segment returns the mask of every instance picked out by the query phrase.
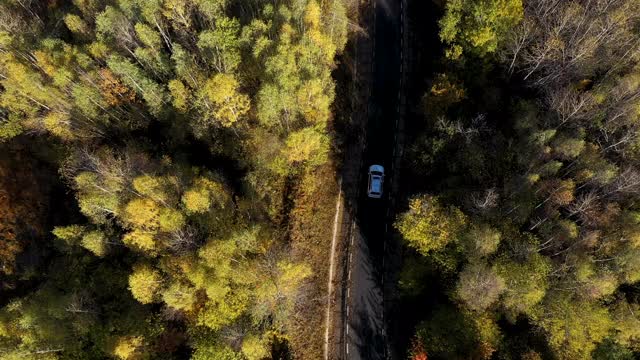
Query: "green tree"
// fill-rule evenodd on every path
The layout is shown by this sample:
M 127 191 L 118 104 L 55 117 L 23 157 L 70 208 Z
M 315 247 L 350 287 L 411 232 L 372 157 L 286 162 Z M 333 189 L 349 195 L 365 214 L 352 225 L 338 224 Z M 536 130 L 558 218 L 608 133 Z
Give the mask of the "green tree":
M 215 22 L 215 28 L 212 30 L 206 30 L 200 33 L 198 39 L 198 48 L 210 51 L 212 55 L 211 59 L 213 62 L 212 66 L 217 72 L 230 73 L 234 72 L 239 65 L 241 60 L 240 51 L 240 44 L 239 40 L 240 26 L 238 20 L 225 17 L 218 17 Z
M 172 232 L 180 230 L 184 226 L 186 221 L 184 215 L 179 211 L 174 209 L 168 208 L 164 208 L 160 210 L 159 219 L 159 226 L 161 231 L 168 232 Z
M 75 186 L 77 190 L 77 197 L 81 212 L 97 224 L 102 224 L 108 222 L 111 216 L 118 214 L 121 200 L 120 198 L 121 184 L 119 179 L 108 179 L 113 182 L 100 183 L 104 180 L 96 174 L 88 171 L 80 173 L 74 177 Z
M 135 30 L 137 35 L 141 42 L 151 49 L 156 52 L 159 51 L 162 45 L 162 40 L 160 34 L 155 30 L 146 24 L 142 23 L 136 23 L 135 26 Z
M 0 121 L 0 141 L 10 139 L 22 133 L 24 129 L 21 122 L 21 119 L 14 115 L 9 115 Z
M 473 313 L 459 311 L 455 307 L 447 306 L 438 306 L 429 318 L 418 325 L 416 335 L 416 339 L 430 357 L 449 359 L 475 358 L 486 359 L 490 358 L 492 351 L 488 346 L 495 347 L 500 338 L 495 325 L 490 325 L 493 321 L 488 318 L 481 316 L 476 317 Z
M 70 246 L 77 245 L 82 237 L 86 230 L 84 226 L 78 225 L 68 225 L 70 226 L 55 227 L 52 232 L 55 237 L 63 241 Z
M 81 36 L 85 37 L 90 35 L 90 28 L 82 18 L 77 15 L 73 14 L 67 14 L 64 19 L 64 21 L 68 29 L 74 33 L 76 33 Z
M 214 19 L 223 17 L 223 13 L 229 1 L 230 0 L 194 0 L 195 4 L 197 5 L 199 9 L 206 17 L 210 19 Z
M 625 300 L 618 300 L 610 307 L 612 316 L 615 322 L 615 334 L 612 340 L 621 347 L 635 351 L 637 351 L 640 345 L 638 341 L 640 338 L 640 320 L 636 315 L 638 310 L 640 310 L 640 305 L 636 303 L 631 303 Z
M 592 359 L 599 360 L 630 360 L 634 359 L 633 352 L 629 349 L 624 347 L 609 339 L 608 339 L 603 342 L 599 344 L 592 354 Z
M 191 92 L 180 80 L 174 79 L 169 82 L 168 85 L 173 101 L 174 108 L 180 112 L 185 112 L 188 110 L 191 103 Z
M 288 127 L 296 120 L 297 114 L 297 90 L 300 85 L 301 81 L 299 77 L 300 69 L 296 59 L 296 48 L 293 42 L 296 32 L 290 25 L 284 24 L 281 30 L 276 47 L 276 52 L 265 61 L 265 71 L 273 80 L 264 83 L 261 87 L 258 94 L 257 115 L 262 124 L 272 127 L 278 125 L 282 127 Z
M 136 91 L 146 102 L 152 114 L 156 116 L 161 116 L 165 110 L 164 109 L 165 100 L 167 95 L 165 89 L 145 75 L 142 70 L 128 60 L 119 56 L 115 55 L 110 57 L 107 61 L 110 70 L 121 78 L 124 83 Z
M 522 262 L 518 262 L 504 258 L 500 259 L 496 265 L 496 271 L 500 277 L 504 279 L 505 287 L 501 302 L 505 309 L 509 318 L 514 321 L 519 314 L 535 315 L 536 307 L 543 299 L 549 286 L 548 281 L 548 275 L 551 270 L 551 265 L 548 259 L 534 252 L 529 258 Z
M 553 142 L 554 151 L 563 159 L 573 159 L 578 157 L 585 148 L 585 141 L 581 139 L 570 138 L 566 137 L 556 137 Z
M 577 300 L 563 294 L 555 294 L 544 301 L 544 313 L 537 322 L 546 331 L 549 343 L 561 359 L 589 359 L 597 344 L 607 337 L 613 326 L 613 322 L 607 309 L 596 303 Z

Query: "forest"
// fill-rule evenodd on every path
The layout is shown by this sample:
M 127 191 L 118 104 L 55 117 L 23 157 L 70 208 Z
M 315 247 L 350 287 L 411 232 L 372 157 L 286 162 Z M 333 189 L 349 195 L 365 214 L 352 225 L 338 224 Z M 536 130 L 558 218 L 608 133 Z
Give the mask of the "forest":
M 323 203 L 336 195 L 332 113 L 337 84 L 332 77 L 349 36 L 349 18 L 357 10 L 343 0 L 71 0 L 8 0 L 0 2 L 0 263 L 0 359 L 213 359 L 320 358 L 322 353 L 320 334 L 326 282 L 326 223 L 333 217 L 333 206 Z
M 375 26 L 361 22 L 361 13 L 370 1 L 342 0 L 1 0 L 0 5 L 0 360 L 123 359 L 265 360 L 270 359 L 322 359 L 327 293 L 331 239 L 343 152 L 359 135 L 350 122 L 357 62 L 373 61 L 373 54 L 353 54 L 353 43 L 370 41 Z M 408 8 L 409 70 L 402 91 L 407 100 L 405 146 L 399 178 L 390 239 L 401 244 L 401 259 L 392 293 L 384 296 L 391 358 L 519 360 L 558 359 L 634 360 L 640 355 L 640 0 L 401 0 Z
M 406 204 L 394 222 L 407 249 L 398 287 L 402 293 L 399 306 L 404 308 L 404 350 L 410 359 L 637 359 L 640 354 L 640 17 L 638 0 L 448 0 L 440 6 L 413 1 L 409 11 L 415 24 L 416 74 L 411 85 L 412 115 L 408 120 L 411 134 L 404 169 Z M 432 24 L 419 20 L 436 14 Z

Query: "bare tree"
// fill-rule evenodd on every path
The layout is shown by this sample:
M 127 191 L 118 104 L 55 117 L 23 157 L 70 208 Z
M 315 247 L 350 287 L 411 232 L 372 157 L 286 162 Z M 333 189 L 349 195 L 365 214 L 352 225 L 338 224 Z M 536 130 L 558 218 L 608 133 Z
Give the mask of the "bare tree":
M 472 264 L 467 265 L 460 275 L 456 287 L 456 295 L 461 300 L 472 310 L 481 311 L 485 310 L 497 300 L 506 287 L 504 279 L 499 276 L 494 269 L 484 264 Z
M 69 303 L 65 309 L 65 311 L 72 313 L 91 314 L 97 314 L 96 306 L 93 300 L 88 294 L 81 292 L 72 295 Z
M 509 32 L 509 36 L 506 41 L 506 45 L 500 55 L 509 60 L 509 66 L 508 71 L 512 75 L 515 69 L 516 61 L 519 57 L 522 50 L 526 48 L 530 43 L 532 39 L 530 35 L 533 30 L 533 23 L 527 19 L 524 19 L 516 28 Z
M 574 89 L 570 88 L 559 88 L 561 89 L 551 91 L 547 96 L 547 101 L 550 109 L 554 110 L 559 119 L 559 123 L 556 127 L 556 129 L 563 126 L 571 121 L 584 119 L 588 117 L 590 111 L 593 107 L 594 103 L 593 96 L 589 93 L 580 93 Z
M 486 114 L 479 114 L 473 118 L 470 125 L 465 125 L 462 120 L 451 121 L 442 115 L 437 119 L 436 127 L 444 132 L 461 135 L 465 140 L 468 143 L 481 132 L 487 130 L 486 121 Z
M 511 39 L 506 42 L 505 55 L 511 59 L 510 72 L 517 68 L 521 71 L 525 79 L 530 79 L 532 85 L 549 89 L 554 89 L 570 81 L 583 78 L 599 69 L 609 73 L 611 69 L 619 69 L 629 65 L 640 47 L 640 40 L 632 30 L 640 15 L 636 10 L 634 1 L 602 0 L 577 0 L 571 1 L 549 0 L 531 0 L 526 2 L 525 11 L 525 22 L 515 30 Z
M 495 188 L 491 188 L 486 190 L 482 193 L 475 193 L 471 195 L 471 201 L 473 205 L 478 212 L 484 212 L 495 207 L 497 204 L 500 195 L 496 192 Z
M 582 214 L 592 209 L 596 204 L 598 197 L 594 191 L 592 191 L 579 195 L 568 207 L 570 217 L 577 214 Z
M 168 245 L 171 250 L 175 253 L 179 254 L 183 254 L 192 250 L 197 246 L 198 234 L 196 229 L 191 226 L 185 226 L 172 232 L 169 237 L 168 241 Z
M 605 195 L 618 196 L 623 196 L 635 194 L 640 194 L 640 172 L 634 168 L 629 167 L 621 173 L 617 177 L 608 188 Z
M 610 151 L 622 154 L 628 149 L 628 146 L 635 143 L 640 135 L 637 128 L 633 127 L 629 127 L 616 132 L 611 132 L 604 128 L 600 128 L 601 137 L 598 141 L 603 153 Z
M 122 188 L 129 184 L 134 177 L 146 173 L 152 173 L 152 163 L 146 154 L 125 148 L 125 149 L 118 151 L 108 148 L 100 148 L 96 149 L 85 146 L 76 151 L 62 166 L 61 173 L 66 179 L 71 180 L 77 175 L 82 172 L 88 172 L 96 174 L 102 181 L 102 183 L 108 183 L 113 186 L 109 186 L 98 184 L 94 184 L 98 189 L 107 193 L 112 192 L 114 188 Z M 128 188 L 132 191 L 132 187 Z

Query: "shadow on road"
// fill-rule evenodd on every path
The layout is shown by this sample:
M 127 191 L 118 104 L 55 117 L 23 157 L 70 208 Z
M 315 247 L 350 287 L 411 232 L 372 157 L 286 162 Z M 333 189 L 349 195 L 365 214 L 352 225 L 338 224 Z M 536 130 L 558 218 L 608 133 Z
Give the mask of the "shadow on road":
M 372 324 L 371 313 L 370 311 L 363 310 L 355 313 L 354 316 L 354 321 L 360 324 L 360 326 L 355 327 L 353 331 L 354 335 L 353 339 L 353 344 L 358 354 L 360 359 L 384 359 L 384 338 L 380 330 L 380 324 Z M 377 309 L 381 312 L 382 308 L 377 302 L 379 294 L 375 294 L 374 292 L 370 292 L 369 295 L 365 301 L 369 307 Z M 355 357 L 349 357 L 350 359 Z
M 349 301 L 350 310 L 347 322 L 350 330 L 348 340 L 351 348 L 348 359 L 384 359 L 383 319 L 383 301 L 380 283 L 381 277 L 381 270 L 371 253 L 366 240 L 362 239 L 359 227 L 355 227 L 356 231 L 353 252 L 351 283 Z

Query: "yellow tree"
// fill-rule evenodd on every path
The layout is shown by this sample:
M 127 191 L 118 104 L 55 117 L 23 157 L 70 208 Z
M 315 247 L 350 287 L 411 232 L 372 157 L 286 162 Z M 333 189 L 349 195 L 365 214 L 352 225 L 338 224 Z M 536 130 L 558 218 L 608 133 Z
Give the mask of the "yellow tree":
M 256 303 L 253 312 L 254 317 L 259 318 L 272 318 L 277 324 L 284 324 L 287 318 L 291 316 L 294 309 L 300 298 L 302 285 L 306 279 L 312 276 L 312 270 L 307 264 L 301 263 L 294 263 L 282 260 L 276 264 L 268 264 L 258 280 L 256 291 L 255 289 Z
M 303 83 L 298 92 L 298 103 L 300 107 L 300 110 L 306 120 L 312 123 L 323 124 L 329 119 L 331 113 L 330 106 L 333 100 L 333 92 L 328 90 L 322 79 L 314 78 Z
M 196 300 L 196 289 L 192 286 L 186 283 L 175 281 L 168 288 L 162 292 L 162 300 L 169 306 L 175 309 L 186 311 L 191 311 Z
M 524 11 L 522 0 L 448 0 L 446 4 L 445 14 L 440 21 L 440 38 L 448 46 L 447 57 L 455 59 L 465 53 L 470 53 L 482 56 L 495 52 L 503 37 L 522 20 Z
M 159 227 L 160 208 L 157 203 L 149 199 L 134 199 L 127 204 L 123 216 L 123 220 L 133 227 L 152 231 L 158 229 Z
M 221 73 L 215 75 L 207 81 L 204 87 L 203 92 L 204 97 L 212 104 L 213 114 L 216 120 L 224 127 L 229 127 L 233 125 L 240 119 L 246 115 L 250 109 L 250 100 L 248 96 L 239 92 L 239 84 L 234 75 Z
M 231 199 L 223 184 L 205 177 L 199 177 L 194 181 L 193 185 L 184 192 L 182 196 L 182 203 L 188 213 L 203 213 L 209 210 L 213 204 L 220 208 L 225 208 Z
M 170 195 L 167 188 L 169 184 L 169 180 L 159 176 L 144 175 L 134 178 L 132 184 L 135 191 L 142 195 L 161 203 L 165 203 L 169 201 Z
M 134 265 L 133 270 L 128 279 L 129 284 L 129 288 L 134 298 L 143 304 L 148 304 L 157 301 L 159 293 L 162 287 L 162 278 L 159 272 L 150 265 L 142 263 Z
M 90 37 L 90 28 L 84 20 L 79 16 L 75 14 L 68 14 L 64 17 L 64 21 L 68 29 L 72 32 L 83 37 Z
M 125 360 L 137 360 L 143 358 L 144 338 L 140 336 L 127 336 L 118 338 L 115 345 L 113 349 L 113 355 L 120 359 Z
M 186 87 L 182 81 L 177 79 L 174 79 L 168 82 L 168 87 L 173 100 L 172 103 L 175 109 L 182 113 L 186 112 L 189 108 L 191 100 L 190 90 Z
M 157 242 L 153 232 L 146 231 L 141 229 L 134 229 L 123 236 L 122 240 L 124 244 L 133 249 L 139 250 L 146 253 L 151 255 L 155 255 L 157 251 Z
M 257 336 L 253 335 L 249 335 L 244 338 L 242 342 L 242 346 L 241 350 L 245 357 L 249 360 L 261 360 L 269 357 L 270 354 L 268 341 Z
M 312 167 L 322 165 L 328 160 L 329 148 L 329 139 L 327 135 L 314 127 L 308 127 L 290 134 L 282 151 L 284 157 L 289 165 L 298 164 L 304 164 Z
M 97 256 L 102 257 L 106 255 L 108 250 L 108 245 L 106 235 L 101 231 L 92 231 L 87 233 L 82 237 L 81 244 L 83 247 L 90 251 Z
M 573 298 L 568 294 L 555 293 L 544 301 L 544 312 L 537 323 L 546 331 L 549 344 L 556 353 L 559 359 L 591 359 L 591 352 L 596 348 L 596 344 L 605 339 L 615 326 L 607 309 L 598 303 Z
M 456 240 L 460 231 L 465 225 L 467 221 L 466 216 L 457 208 L 453 206 L 446 207 L 440 204 L 437 198 L 427 195 L 424 195 L 413 198 L 410 202 L 408 211 L 400 215 L 394 225 L 408 242 L 410 246 L 414 248 L 424 255 L 434 250 L 438 250 L 442 249 L 449 243 Z

